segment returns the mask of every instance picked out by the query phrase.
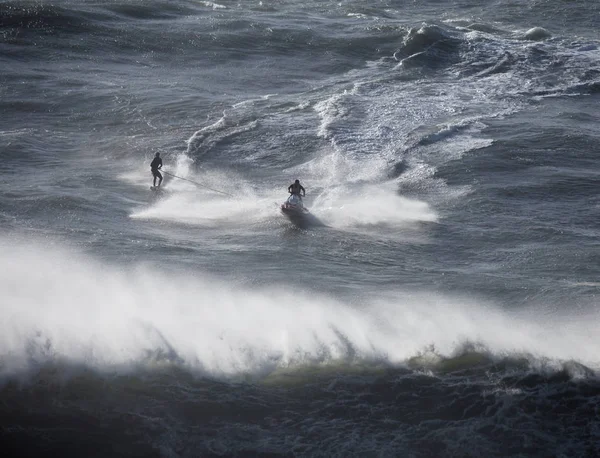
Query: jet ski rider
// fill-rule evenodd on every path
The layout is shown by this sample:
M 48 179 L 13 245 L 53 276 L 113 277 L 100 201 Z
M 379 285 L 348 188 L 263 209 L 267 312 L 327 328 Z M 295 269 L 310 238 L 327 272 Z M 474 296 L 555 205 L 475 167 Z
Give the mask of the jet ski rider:
M 305 195 L 305 189 L 300 183 L 298 179 L 296 179 L 295 182 L 288 187 L 288 192 L 293 195 L 296 195 L 300 197 L 300 192 L 302 192 L 302 197 L 306 196 Z

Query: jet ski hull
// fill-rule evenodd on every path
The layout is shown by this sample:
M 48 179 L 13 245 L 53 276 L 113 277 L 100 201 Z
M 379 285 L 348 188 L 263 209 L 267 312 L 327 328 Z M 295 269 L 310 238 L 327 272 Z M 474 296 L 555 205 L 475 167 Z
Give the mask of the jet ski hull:
M 293 218 L 297 219 L 299 218 L 303 218 L 309 214 L 308 210 L 304 208 L 295 208 L 287 206 L 284 203 L 281 207 L 281 212 L 286 216 L 291 219 Z
M 286 202 L 281 205 L 281 212 L 293 223 L 298 226 L 303 226 L 307 225 L 310 214 L 309 210 L 304 206 L 301 199 L 297 196 L 290 196 Z

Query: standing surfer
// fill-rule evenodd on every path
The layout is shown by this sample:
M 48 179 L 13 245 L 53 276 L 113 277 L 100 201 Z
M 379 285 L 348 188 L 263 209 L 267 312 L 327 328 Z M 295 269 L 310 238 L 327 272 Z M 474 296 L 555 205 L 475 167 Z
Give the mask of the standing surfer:
M 162 174 L 158 170 L 162 168 L 163 162 L 162 164 L 162 159 L 160 157 L 160 153 L 156 152 L 155 156 L 150 165 L 152 174 L 153 176 L 153 186 L 156 187 L 156 180 L 158 177 L 159 181 L 158 186 L 160 187 L 161 184 L 163 179 Z

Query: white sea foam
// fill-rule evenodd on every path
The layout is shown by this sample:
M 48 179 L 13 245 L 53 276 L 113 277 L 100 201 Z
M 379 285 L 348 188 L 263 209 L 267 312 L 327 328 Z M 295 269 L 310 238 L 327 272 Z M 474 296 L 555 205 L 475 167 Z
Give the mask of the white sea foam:
M 228 8 L 224 5 L 219 4 L 214 2 L 206 1 L 200 1 L 199 3 L 214 10 L 225 9 L 227 9 Z
M 478 342 L 497 354 L 516 352 L 542 357 L 570 359 L 593 365 L 600 361 L 600 343 L 597 338 L 597 316 L 550 317 L 528 312 L 516 317 L 489 304 L 462 298 L 390 290 L 366 293 L 350 304 L 314 291 L 292 291 L 283 286 L 254 289 L 199 273 L 166 273 L 142 266 L 117 266 L 99 262 L 65 248 L 54 250 L 29 241 L 18 243 L 3 237 L 0 241 L 2 250 L 0 286 L 3 292 L 0 328 L 0 355 L 2 374 L 12 374 L 52 360 L 80 363 L 100 369 L 124 368 L 155 360 L 157 356 L 215 376 L 228 376 L 246 373 L 257 375 L 276 368 L 299 364 L 358 358 L 400 363 L 433 345 L 440 355 L 450 355 L 466 341 Z
M 427 203 L 414 199 L 408 199 L 397 194 L 395 181 L 383 184 L 343 186 L 333 187 L 324 191 L 314 202 L 313 211 L 321 217 L 325 222 L 338 228 L 375 225 L 383 224 L 400 228 L 404 225 L 419 222 L 433 222 L 437 220 L 435 212 Z
M 246 193 L 244 199 L 223 195 L 199 188 L 183 191 L 171 192 L 165 191 L 165 195 L 158 199 L 150 205 L 135 211 L 131 214 L 131 218 L 162 220 L 204 226 L 214 226 L 227 223 L 245 225 L 251 222 L 257 222 L 277 214 L 277 209 L 274 199 L 253 196 L 251 192 Z

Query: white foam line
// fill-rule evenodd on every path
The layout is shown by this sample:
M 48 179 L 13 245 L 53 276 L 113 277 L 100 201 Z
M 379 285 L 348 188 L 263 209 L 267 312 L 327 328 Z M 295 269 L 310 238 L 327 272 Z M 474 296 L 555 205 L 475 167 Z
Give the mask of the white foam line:
M 599 364 L 600 344 L 597 338 L 598 316 L 570 316 L 568 320 L 534 314 L 516 317 L 479 301 L 391 290 L 366 293 L 351 305 L 314 291 L 293 291 L 282 285 L 253 289 L 198 273 L 166 273 L 146 267 L 119 267 L 100 263 L 65 249 L 51 250 L 28 241 L 17 243 L 10 239 L 0 238 L 2 250 L 0 286 L 3 292 L 3 307 L 0 325 L 0 371 L 5 375 L 23 371 L 49 361 L 65 360 L 102 369 L 139 364 L 151 355 L 162 354 L 177 362 L 213 375 L 259 374 L 290 365 L 356 358 L 401 363 L 433 344 L 440 355 L 450 355 L 466 341 L 479 342 L 496 354 L 521 352 L 540 357 L 571 359 L 585 363 Z

